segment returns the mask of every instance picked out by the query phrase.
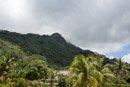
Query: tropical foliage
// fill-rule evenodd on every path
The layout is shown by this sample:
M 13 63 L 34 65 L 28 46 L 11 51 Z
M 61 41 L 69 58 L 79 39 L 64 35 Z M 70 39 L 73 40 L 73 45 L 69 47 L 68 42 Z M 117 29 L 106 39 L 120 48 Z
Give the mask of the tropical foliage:
M 0 87 L 130 87 L 129 83 L 130 81 L 130 65 L 124 62 L 122 58 L 118 59 L 112 64 L 107 63 L 105 65 L 103 61 L 106 59 L 104 56 L 97 54 L 93 55 L 89 55 L 83 56 L 85 55 L 80 54 L 76 56 L 75 57 L 70 66 L 62 68 L 62 70 L 69 72 L 67 73 L 69 74 L 59 73 L 60 72 L 59 68 L 57 71 L 55 68 L 50 67 L 47 62 L 45 57 L 41 55 L 32 54 L 28 54 L 27 52 L 22 51 L 20 47 L 16 45 L 11 44 L 10 42 L 6 41 L 0 39 Z
M 74 87 L 108 87 L 106 86 L 111 87 L 109 86 L 113 84 L 112 79 L 113 81 L 115 77 L 114 76 L 111 71 L 107 68 L 104 68 L 102 64 L 102 59 L 104 59 L 99 56 L 95 56 L 97 57 L 92 56 L 84 57 L 83 55 L 79 55 L 75 57 L 75 59 L 72 64 L 70 68 L 70 73 L 73 75 L 70 75 L 70 79 L 72 79 L 74 83 L 73 86 Z
M 26 53 L 31 54 L 38 54 L 46 57 L 47 60 L 52 66 L 53 67 L 57 65 L 58 66 L 66 66 L 71 63 L 72 59 L 75 55 L 81 51 L 82 51 L 81 49 L 67 42 L 59 33 L 55 33 L 50 36 L 48 35 L 43 35 L 31 34 L 31 33 L 24 35 L 26 34 L 21 34 L 13 32 L 4 31 L 0 31 L 0 38 L 4 39 L 5 40 L 10 41 L 11 43 L 19 45 L 23 51 L 24 50 Z M 62 57 L 62 61 L 61 59 Z
M 104 58 L 101 58 L 103 57 L 99 55 L 93 56 L 95 55 L 90 55 L 86 57 L 82 55 L 77 55 L 79 56 L 76 56 L 70 67 L 70 75 L 68 79 L 66 79 L 72 83 L 72 87 L 119 87 L 117 86 L 121 87 L 125 87 L 130 86 L 126 81 L 127 80 L 130 73 L 128 70 L 128 69 L 130 66 L 126 63 L 121 60 L 123 59 L 116 60 L 118 61 L 114 63 L 116 64 L 109 64 L 103 65 L 103 62 L 102 62 Z
M 4 40 L 10 41 L 11 43 L 16 44 L 20 46 L 22 50 L 28 54 L 36 54 L 40 55 L 45 56 L 48 63 L 52 67 L 56 68 L 68 66 L 72 61 L 75 56 L 80 53 L 84 55 L 92 54 L 96 54 L 95 53 L 89 50 L 82 50 L 81 48 L 77 47 L 74 45 L 66 41 L 59 33 L 55 33 L 51 35 L 46 35 L 30 34 L 32 33 L 26 34 L 22 34 L 13 32 L 5 31 L 0 31 L 0 38 Z M 103 59 L 105 60 L 103 64 L 109 63 L 113 63 L 114 60 L 112 60 L 112 61 L 108 58 Z

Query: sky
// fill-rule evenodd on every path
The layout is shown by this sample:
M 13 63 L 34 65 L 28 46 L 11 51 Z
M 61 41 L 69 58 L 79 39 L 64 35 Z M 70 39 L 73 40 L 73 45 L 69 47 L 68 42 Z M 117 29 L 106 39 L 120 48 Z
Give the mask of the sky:
M 125 61 L 130 62 L 130 4 L 130 0 L 0 0 L 0 29 L 18 32 L 21 33 L 35 33 L 43 35 L 44 34 L 51 34 L 57 32 L 63 35 L 67 41 L 72 43 L 84 49 L 88 49 L 99 53 L 104 54 L 109 57 L 112 58 L 116 57 L 117 58 L 123 57 Z

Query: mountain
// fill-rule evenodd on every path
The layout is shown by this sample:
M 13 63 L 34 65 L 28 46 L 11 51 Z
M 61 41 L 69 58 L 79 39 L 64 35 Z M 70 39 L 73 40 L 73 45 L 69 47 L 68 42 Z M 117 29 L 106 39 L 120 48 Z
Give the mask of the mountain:
M 95 54 L 95 53 L 89 50 L 82 50 L 81 48 L 77 47 L 74 45 L 66 41 L 59 33 L 55 33 L 49 36 L 50 35 L 41 35 L 29 33 L 27 34 L 22 34 L 14 32 L 4 31 L 6 30 L 1 30 L 0 33 L 0 38 L 4 40 L 6 40 L 12 43 L 13 44 L 19 45 L 20 46 L 22 50 L 31 55 L 32 54 L 39 54 L 46 57 L 47 58 L 47 62 L 52 65 L 60 66 L 64 66 L 62 67 L 69 65 L 72 61 L 75 55 L 80 54 L 88 55 L 91 54 Z M 109 60 L 110 59 L 106 60 L 109 61 Z

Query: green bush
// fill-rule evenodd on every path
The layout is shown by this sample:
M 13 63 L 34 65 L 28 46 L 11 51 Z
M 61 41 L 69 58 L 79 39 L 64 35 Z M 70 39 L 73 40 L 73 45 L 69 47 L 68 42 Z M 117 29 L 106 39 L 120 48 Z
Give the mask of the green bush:
M 3 83 L 4 84 L 0 84 L 0 87 L 13 87 L 13 84 L 10 82 L 9 82 L 5 84 Z
M 26 82 L 24 78 L 18 78 L 16 81 L 17 87 L 25 87 Z

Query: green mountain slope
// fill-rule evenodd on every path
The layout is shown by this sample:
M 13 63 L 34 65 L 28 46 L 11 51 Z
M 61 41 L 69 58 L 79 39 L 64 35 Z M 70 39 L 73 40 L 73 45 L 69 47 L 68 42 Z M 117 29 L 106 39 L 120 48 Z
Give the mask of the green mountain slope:
M 51 65 L 64 66 L 68 66 L 72 61 L 74 57 L 74 56 L 80 53 L 86 55 L 91 54 L 95 54 L 94 52 L 87 50 L 83 50 L 80 48 L 75 46 L 70 43 L 67 42 L 59 33 L 55 33 L 49 36 L 50 35 L 46 35 L 30 34 L 32 33 L 26 34 L 22 34 L 14 32 L 4 31 L 2 31 L 4 30 L 0 31 L 0 38 L 2 38 L 4 40 L 10 41 L 11 43 L 19 45 L 22 49 L 23 50 L 27 53 L 30 54 L 39 54 L 46 57 L 49 64 L 50 63 Z

